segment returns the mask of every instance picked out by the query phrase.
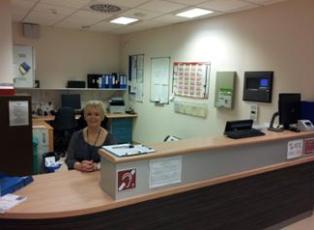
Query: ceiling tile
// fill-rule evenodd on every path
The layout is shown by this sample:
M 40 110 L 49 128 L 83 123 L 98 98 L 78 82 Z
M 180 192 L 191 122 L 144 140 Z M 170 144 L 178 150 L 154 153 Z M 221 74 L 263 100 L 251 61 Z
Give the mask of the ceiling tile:
M 18 22 L 22 21 L 23 17 L 24 19 L 25 13 L 14 12 L 13 10 L 12 15 L 12 19 L 14 22 Z
M 73 8 L 78 9 L 86 5 L 91 1 L 89 0 L 41 0 L 41 4 L 42 3 L 53 5 L 60 6 L 65 6 Z
M 260 5 L 267 5 L 276 3 L 281 2 L 286 0 L 246 0 L 246 1 Z
M 40 12 L 46 14 L 54 14 L 65 15 L 69 15 L 77 11 L 77 9 L 64 6 L 51 5 L 49 4 L 39 3 L 41 4 L 37 4 L 33 9 L 33 11 Z
M 99 13 L 91 12 L 83 10 L 81 10 L 74 13 L 74 14 L 67 18 L 73 21 L 79 21 L 84 20 L 89 22 L 90 23 L 95 23 L 111 16 L 111 15 Z
M 81 29 L 84 26 L 90 26 L 89 30 L 96 31 L 107 31 L 120 34 L 149 29 L 176 23 L 180 22 L 198 20 L 204 18 L 213 17 L 225 13 L 245 10 L 250 8 L 262 6 L 284 1 L 286 0 L 11 0 L 12 8 L 12 17 L 13 21 L 19 21 L 35 23 L 43 25 L 52 25 L 58 27 Z M 187 19 L 175 16 L 174 14 L 184 9 L 191 8 L 190 6 L 195 6 L 215 11 L 215 13 L 192 19 Z M 121 12 L 108 14 L 91 11 L 89 7 L 91 3 L 110 3 L 118 6 L 122 8 Z M 134 17 L 140 19 L 140 21 L 127 26 L 116 25 L 108 22 L 116 15 Z
M 188 18 L 180 17 L 170 14 L 166 14 L 168 15 L 164 15 L 160 17 L 156 18 L 155 19 L 156 22 L 159 22 L 170 23 L 168 24 L 172 23 L 176 23 L 185 21 L 189 21 L 190 19 Z
M 122 28 L 126 26 L 122 25 L 114 24 L 113 23 L 107 22 L 100 22 L 95 25 L 91 26 L 90 31 L 100 31 L 102 32 L 111 31 L 118 28 Z
M 114 5 L 122 7 L 132 8 L 140 5 L 148 1 L 146 0 L 93 0 L 95 1 L 91 1 L 91 3 L 100 3 L 109 4 L 107 3 Z
M 185 8 L 187 6 L 185 5 L 174 3 L 169 2 L 160 0 L 154 0 L 149 2 L 145 4 L 144 4 L 137 8 L 148 10 L 159 12 L 167 13 L 170 12 Z
M 86 26 L 88 25 L 83 23 L 85 22 L 79 21 L 75 21 L 67 20 L 68 19 L 61 21 L 54 25 L 54 26 L 58 27 L 67 28 L 71 28 L 80 29 L 85 26 Z
M 32 11 L 23 21 L 23 22 L 34 23 L 42 25 L 52 25 L 63 18 L 65 16 L 59 15 L 48 15 L 39 13 Z
M 255 7 L 256 5 L 254 4 L 238 0 L 213 0 L 199 5 L 199 7 L 203 7 L 207 9 L 212 9 L 210 10 L 225 12 L 230 12 L 239 9 L 241 9 L 249 7 Z
M 199 4 L 205 2 L 205 0 L 169 0 L 169 2 L 178 3 L 179 3 L 190 6 Z
M 147 20 L 158 16 L 164 13 L 160 12 L 152 11 L 141 9 L 135 8 L 130 10 L 129 10 L 120 15 L 122 16 L 133 17 L 142 20 Z
M 34 6 L 37 1 L 38 0 L 11 0 L 11 6 L 13 9 L 14 11 L 14 9 L 25 10 L 25 11 L 29 10 Z

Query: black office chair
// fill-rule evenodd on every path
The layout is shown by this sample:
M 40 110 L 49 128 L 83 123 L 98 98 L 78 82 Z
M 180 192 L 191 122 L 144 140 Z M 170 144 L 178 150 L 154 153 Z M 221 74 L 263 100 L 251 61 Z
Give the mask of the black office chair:
M 54 131 L 54 151 L 61 155 L 64 155 L 69 143 L 71 137 L 76 128 L 77 124 L 75 118 L 75 112 L 73 108 L 69 107 L 63 107 L 58 110 L 58 111 L 55 117 L 55 119 L 53 123 Z

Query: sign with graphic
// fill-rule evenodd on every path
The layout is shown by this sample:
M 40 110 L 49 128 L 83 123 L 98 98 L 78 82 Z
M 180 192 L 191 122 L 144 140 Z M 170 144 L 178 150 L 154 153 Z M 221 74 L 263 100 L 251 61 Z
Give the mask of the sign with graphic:
M 288 142 L 287 149 L 287 159 L 291 159 L 296 158 L 302 156 L 303 150 L 303 139 L 299 139 L 297 140 L 293 140 Z
M 306 138 L 308 139 L 304 139 L 304 153 L 307 154 L 313 154 L 314 152 L 314 138 Z
M 117 172 L 118 182 L 118 192 L 129 189 L 132 189 L 136 187 L 136 169 L 134 168 L 130 169 L 124 169 Z

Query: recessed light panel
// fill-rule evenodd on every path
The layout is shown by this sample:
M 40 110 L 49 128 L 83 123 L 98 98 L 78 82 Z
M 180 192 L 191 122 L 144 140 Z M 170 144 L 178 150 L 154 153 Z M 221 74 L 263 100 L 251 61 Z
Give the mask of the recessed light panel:
M 137 21 L 139 20 L 135 18 L 125 17 L 120 17 L 115 19 L 114 19 L 110 21 L 111 23 L 120 24 L 126 25 Z
M 208 14 L 213 13 L 213 11 L 211 11 L 203 9 L 198 8 L 194 8 L 177 14 L 175 15 L 177 16 L 189 18 L 193 18 L 201 16 Z

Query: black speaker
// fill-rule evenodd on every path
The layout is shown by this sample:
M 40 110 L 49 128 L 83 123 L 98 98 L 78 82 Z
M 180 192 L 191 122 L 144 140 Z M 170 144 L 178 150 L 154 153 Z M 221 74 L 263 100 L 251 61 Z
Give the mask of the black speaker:
M 86 85 L 85 81 L 75 81 L 71 80 L 73 81 L 68 81 L 67 84 L 67 88 L 85 88 L 86 86 Z

